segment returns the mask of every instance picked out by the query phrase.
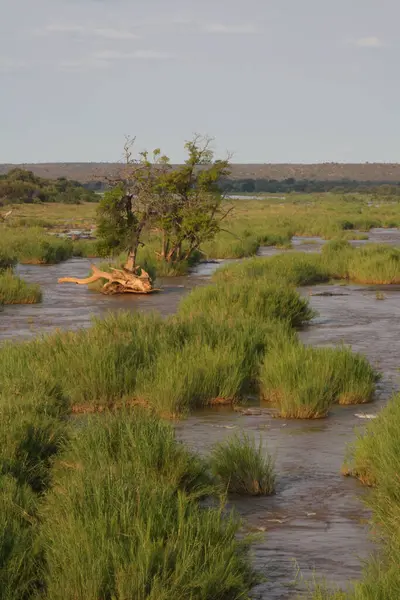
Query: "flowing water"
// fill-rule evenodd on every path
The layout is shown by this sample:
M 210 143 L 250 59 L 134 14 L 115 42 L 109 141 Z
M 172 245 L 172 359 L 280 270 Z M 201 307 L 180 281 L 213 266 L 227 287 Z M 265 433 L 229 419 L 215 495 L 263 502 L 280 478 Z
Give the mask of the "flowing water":
M 261 435 L 263 442 L 276 457 L 277 475 L 277 493 L 274 497 L 231 499 L 232 503 L 243 516 L 249 530 L 259 532 L 261 537 L 253 547 L 254 563 L 268 579 L 254 589 L 254 598 L 277 600 L 296 597 L 303 588 L 300 582 L 294 582 L 297 565 L 306 579 L 311 577 L 314 571 L 329 582 L 344 586 L 361 574 L 361 563 L 373 550 L 369 538 L 367 522 L 369 516 L 360 499 L 364 491 L 356 481 L 344 478 L 339 474 L 347 443 L 354 439 L 354 427 L 364 425 L 363 413 L 376 414 L 396 387 L 397 370 L 400 365 L 400 286 L 378 286 L 385 300 L 378 300 L 376 294 L 377 286 L 325 285 L 302 290 L 320 315 L 300 334 L 304 343 L 318 346 L 345 343 L 364 353 L 383 373 L 375 403 L 362 407 L 335 407 L 329 418 L 317 421 L 288 421 L 272 418 L 266 406 L 253 409 L 244 414 L 225 408 L 202 411 L 177 424 L 178 437 L 195 450 L 206 454 L 212 445 L 236 431 L 243 430 Z M 200 265 L 190 276 L 163 280 L 163 293 L 146 296 L 128 296 L 106 297 L 90 291 L 84 286 L 57 283 L 57 278 L 69 275 L 85 277 L 89 270 L 89 261 L 82 259 L 75 259 L 56 266 L 21 266 L 18 271 L 25 280 L 39 282 L 45 292 L 42 305 L 8 306 L 0 313 L 0 339 L 22 339 L 58 328 L 72 329 L 89 326 L 92 315 L 100 316 L 111 310 L 158 311 L 165 315 L 173 313 L 184 294 L 197 285 L 205 285 L 218 263 Z M 371 233 L 370 240 L 400 245 L 400 232 L 395 230 L 376 230 Z M 293 246 L 305 251 L 317 251 L 324 240 L 308 240 L 296 238 Z M 274 254 L 274 249 L 264 249 L 261 255 Z

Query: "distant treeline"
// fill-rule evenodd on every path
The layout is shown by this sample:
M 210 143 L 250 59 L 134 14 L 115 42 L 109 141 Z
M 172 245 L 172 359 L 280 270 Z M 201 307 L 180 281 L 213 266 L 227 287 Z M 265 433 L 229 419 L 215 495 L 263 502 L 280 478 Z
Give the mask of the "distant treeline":
M 21 203 L 55 202 L 73 204 L 78 204 L 82 202 L 95 202 L 99 200 L 99 195 L 95 192 L 103 192 L 106 188 L 105 181 L 93 181 L 83 184 L 79 182 L 62 177 L 55 179 L 49 179 L 36 176 L 33 172 L 19 168 L 11 169 L 6 175 L 0 175 L 0 205 Z M 387 196 L 400 196 L 400 182 L 370 181 L 360 181 L 347 179 L 337 180 L 313 180 L 289 178 L 283 180 L 250 178 L 238 179 L 226 178 L 219 183 L 222 191 L 233 194 L 252 193 L 288 194 L 292 192 L 303 193 L 315 193 L 332 192 L 341 194 L 351 192 L 375 194 Z
M 336 181 L 328 180 L 311 180 L 288 178 L 283 180 L 265 179 L 245 179 L 226 179 L 220 183 L 223 191 L 236 194 L 245 193 L 288 193 L 292 192 L 305 193 L 338 192 L 337 193 L 355 192 L 362 193 L 376 193 L 384 195 L 400 195 L 400 182 L 395 183 L 348 180 L 340 180 Z
M 288 178 L 283 180 L 246 178 L 247 179 L 225 179 L 220 182 L 221 189 L 225 192 L 234 194 L 249 193 L 277 193 L 286 194 L 291 192 L 304 193 L 314 193 L 333 192 L 341 194 L 349 192 L 368 193 L 383 195 L 400 195 L 400 181 L 395 183 L 391 182 L 379 181 L 378 182 L 349 180 L 313 180 Z M 104 191 L 105 187 L 104 183 L 100 181 L 94 181 L 84 185 L 87 189 L 100 192 Z
M 91 190 L 87 188 L 78 182 L 60 178 L 55 180 L 42 178 L 34 175 L 31 171 L 17 168 L 10 171 L 5 175 L 0 175 L 0 205 L 19 203 L 55 202 L 71 204 L 78 204 L 82 202 L 94 202 L 98 200 L 98 196 Z

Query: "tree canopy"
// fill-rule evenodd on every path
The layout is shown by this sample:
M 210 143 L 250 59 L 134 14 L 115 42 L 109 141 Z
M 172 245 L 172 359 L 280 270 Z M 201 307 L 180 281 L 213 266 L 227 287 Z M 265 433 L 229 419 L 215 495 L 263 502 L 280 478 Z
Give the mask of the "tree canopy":
M 229 174 L 229 159 L 221 160 L 215 159 L 210 144 L 210 139 L 196 136 L 184 145 L 188 156 L 182 166 L 172 167 L 169 158 L 156 149 L 150 155 L 147 151 L 140 153 L 137 159 L 132 158 L 132 148 L 134 140 L 128 139 L 125 146 L 125 164 L 119 175 L 111 182 L 111 188 L 100 202 L 97 234 L 101 241 L 104 252 L 127 251 L 129 255 L 126 268 L 132 271 L 136 266 L 137 252 L 145 233 L 151 231 L 157 233 L 159 244 L 156 253 L 157 257 L 170 263 L 188 260 L 203 242 L 213 238 L 219 230 L 230 209 L 223 204 L 223 194 L 219 186 L 220 180 Z

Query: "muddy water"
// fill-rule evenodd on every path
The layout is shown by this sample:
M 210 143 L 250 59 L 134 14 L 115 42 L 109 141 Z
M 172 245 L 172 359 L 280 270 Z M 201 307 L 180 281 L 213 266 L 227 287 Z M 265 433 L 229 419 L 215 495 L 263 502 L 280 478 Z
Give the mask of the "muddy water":
M 302 293 L 310 296 L 311 305 L 319 312 L 319 317 L 300 335 L 305 343 L 315 345 L 346 343 L 365 354 L 384 374 L 375 403 L 361 408 L 336 408 L 327 420 L 300 422 L 273 419 L 264 406 L 251 416 L 224 409 L 201 412 L 177 425 L 178 436 L 194 449 L 206 454 L 214 443 L 239 430 L 254 432 L 262 436 L 263 442 L 276 457 L 277 473 L 277 493 L 273 498 L 232 499 L 232 503 L 245 518 L 249 530 L 260 532 L 261 539 L 253 546 L 254 564 L 269 579 L 255 588 L 254 598 L 278 600 L 295 597 L 305 587 L 299 582 L 294 582 L 297 564 L 305 578 L 310 578 L 314 570 L 330 582 L 344 586 L 361 574 L 361 562 L 372 550 L 369 540 L 367 524 L 368 514 L 359 499 L 363 491 L 357 482 L 340 477 L 340 467 L 343 460 L 346 444 L 354 438 L 354 427 L 366 423 L 358 416 L 365 412 L 376 414 L 396 386 L 397 369 L 400 364 L 400 286 L 383 289 L 385 300 L 377 300 L 375 287 L 334 285 L 303 289 Z M 71 329 L 88 326 L 92 315 L 103 315 L 110 310 L 158 310 L 165 315 L 174 312 L 182 296 L 195 286 L 204 284 L 218 264 L 200 265 L 198 270 L 188 277 L 164 280 L 164 293 L 157 295 L 107 298 L 87 290 L 86 286 L 57 285 L 57 278 L 67 275 L 85 276 L 90 268 L 87 260 L 77 259 L 57 266 L 41 267 L 20 267 L 20 273 L 26 280 L 40 282 L 44 291 L 43 305 L 6 307 L 0 314 L 0 339 L 19 339 L 61 327 Z M 323 240 L 297 240 L 293 244 L 303 251 L 316 251 Z M 371 234 L 372 241 L 378 241 L 375 236 L 385 237 L 392 244 L 400 243 L 399 233 L 384 231 Z M 334 296 L 319 296 L 314 294 L 330 291 Z

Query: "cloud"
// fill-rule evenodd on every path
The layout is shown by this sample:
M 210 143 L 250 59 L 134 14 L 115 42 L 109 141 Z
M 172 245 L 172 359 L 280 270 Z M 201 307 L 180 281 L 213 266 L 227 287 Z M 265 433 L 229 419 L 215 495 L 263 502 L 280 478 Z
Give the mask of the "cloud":
M 79 25 L 67 24 L 55 24 L 50 24 L 45 27 L 44 32 L 48 34 L 54 33 L 69 34 L 75 34 L 85 36 L 92 36 L 115 40 L 123 40 L 136 39 L 139 37 L 131 31 L 122 29 L 97 27 L 87 27 Z
M 27 68 L 30 66 L 28 61 L 6 57 L 0 57 L 0 72 L 12 72 Z
M 111 63 L 109 61 L 88 57 L 75 60 L 65 60 L 58 63 L 57 65 L 61 70 L 72 71 L 85 71 L 90 70 L 105 69 L 110 67 Z
M 252 34 L 256 32 L 256 29 L 254 25 L 250 24 L 236 25 L 231 25 L 214 23 L 212 24 L 208 24 L 204 27 L 204 31 L 208 33 L 219 34 Z
M 165 60 L 169 59 L 174 58 L 174 55 L 164 52 L 157 51 L 151 50 L 137 50 L 133 52 L 123 52 L 111 50 L 107 50 L 105 51 L 97 52 L 92 55 L 95 60 L 115 61 L 116 60 L 135 60 L 139 59 L 150 60 Z
M 379 48 L 383 46 L 384 45 L 383 43 L 378 37 L 374 36 L 369 36 L 371 37 L 364 37 L 353 40 L 352 44 L 358 47 L 371 48 Z

